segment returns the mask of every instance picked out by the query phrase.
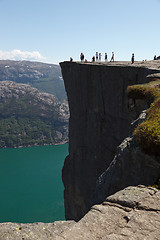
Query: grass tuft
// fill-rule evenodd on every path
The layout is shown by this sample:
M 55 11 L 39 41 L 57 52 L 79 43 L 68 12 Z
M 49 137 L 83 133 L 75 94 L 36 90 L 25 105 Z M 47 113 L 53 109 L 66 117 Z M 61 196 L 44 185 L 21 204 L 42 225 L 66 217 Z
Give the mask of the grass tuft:
M 160 178 L 154 183 L 154 185 L 150 186 L 155 188 L 159 190 L 160 190 Z
M 129 97 L 135 99 L 141 99 L 145 100 L 148 104 L 149 108 L 147 112 L 147 117 L 146 121 L 142 123 L 135 129 L 133 133 L 134 139 L 137 145 L 145 152 L 150 155 L 160 155 L 160 80 L 156 80 L 146 84 L 140 85 L 129 86 L 127 90 L 128 96 Z

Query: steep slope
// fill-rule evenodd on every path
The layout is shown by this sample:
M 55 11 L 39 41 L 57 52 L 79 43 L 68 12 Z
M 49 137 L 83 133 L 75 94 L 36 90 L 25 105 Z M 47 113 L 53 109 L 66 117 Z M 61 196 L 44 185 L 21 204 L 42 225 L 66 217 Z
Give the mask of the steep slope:
M 23 61 L 22 61 L 0 60 L 0 81 L 7 81 L 5 80 L 13 81 L 19 83 L 26 83 L 42 91 L 55 95 L 59 100 L 60 101 L 64 101 L 62 100 L 66 99 L 66 95 L 63 80 L 61 75 L 61 71 L 59 66 L 54 64 L 48 64 L 39 62 Z
M 89 210 L 92 203 L 92 199 L 98 177 L 108 168 L 116 153 L 116 148 L 131 131 L 131 122 L 137 118 L 143 109 L 143 105 L 131 114 L 132 107 L 129 109 L 130 101 L 127 95 L 127 87 L 134 84 L 143 83 L 151 80 L 147 76 L 151 74 L 159 72 L 159 62 L 140 62 L 133 65 L 125 62 L 101 64 L 95 63 L 88 63 L 64 62 L 60 63 L 68 97 L 70 110 L 69 137 L 69 155 L 65 161 L 63 171 L 63 180 L 65 188 L 64 196 L 65 198 L 65 204 L 66 218 L 69 219 L 79 220 Z M 132 169 L 131 164 L 128 169 Z M 117 186 L 116 191 L 119 190 Z M 117 185 L 119 179 L 117 179 Z
M 26 84 L 21 84 L 9 81 L 1 81 L 0 84 L 0 147 L 13 147 L 34 145 L 55 144 L 66 142 L 68 139 L 67 129 L 69 113 L 68 108 L 67 101 L 60 104 L 55 96 L 50 94 L 41 92 L 35 88 L 33 88 Z

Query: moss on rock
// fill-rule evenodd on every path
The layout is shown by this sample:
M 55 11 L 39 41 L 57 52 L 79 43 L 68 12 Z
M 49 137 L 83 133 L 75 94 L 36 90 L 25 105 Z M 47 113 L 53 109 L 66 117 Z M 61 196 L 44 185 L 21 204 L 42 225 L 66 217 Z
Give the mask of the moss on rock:
M 130 98 L 137 99 L 142 99 L 146 101 L 149 105 L 149 108 L 147 112 L 147 120 L 142 123 L 134 130 L 133 134 L 135 141 L 140 148 L 148 154 L 153 155 L 160 155 L 160 87 L 160 80 L 156 80 L 146 84 L 140 85 L 129 86 L 127 92 L 128 90 L 128 95 Z

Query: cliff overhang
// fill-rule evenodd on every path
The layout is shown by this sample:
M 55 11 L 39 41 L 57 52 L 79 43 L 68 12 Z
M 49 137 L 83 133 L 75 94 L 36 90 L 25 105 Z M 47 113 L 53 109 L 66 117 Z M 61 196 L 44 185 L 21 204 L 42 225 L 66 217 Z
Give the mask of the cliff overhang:
M 73 219 L 77 221 L 88 212 L 92 204 L 104 200 L 104 197 L 108 196 L 130 185 L 147 184 L 153 184 L 157 179 L 160 171 L 157 159 L 152 161 L 156 161 L 152 170 L 156 174 L 151 174 L 147 165 L 148 155 L 140 152 L 138 147 L 132 138 L 128 143 L 131 149 L 120 147 L 118 151 L 117 148 L 127 136 L 132 136 L 132 131 L 138 123 L 138 118 L 142 110 L 146 110 L 148 106 L 145 101 L 137 101 L 135 106 L 133 98 L 129 98 L 127 94 L 127 87 L 137 84 L 142 84 L 147 83 L 154 79 L 159 77 L 160 71 L 160 61 L 150 61 L 148 62 L 136 62 L 134 65 L 128 62 L 100 63 L 89 63 L 67 62 L 60 63 L 68 97 L 70 110 L 69 137 L 69 155 L 65 161 L 62 175 L 65 188 L 64 192 L 66 219 Z M 136 163 L 136 151 L 144 160 L 140 164 Z M 143 168 L 144 163 L 147 170 L 144 174 L 151 177 L 145 177 L 141 172 Z M 106 191 L 102 190 L 105 185 Z M 134 152 L 132 157 L 129 155 Z M 123 166 L 127 167 L 126 171 Z M 125 158 L 122 156 L 126 154 Z M 140 176 L 143 175 L 144 179 Z

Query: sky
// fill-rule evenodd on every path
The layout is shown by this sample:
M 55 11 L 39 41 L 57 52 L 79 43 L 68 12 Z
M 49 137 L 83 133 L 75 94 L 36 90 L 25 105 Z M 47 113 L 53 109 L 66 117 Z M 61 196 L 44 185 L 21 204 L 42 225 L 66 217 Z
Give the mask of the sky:
M 106 51 L 110 60 L 112 51 L 115 53 L 115 60 L 120 61 L 130 61 L 133 52 L 135 55 L 135 60 L 149 60 L 153 59 L 154 55 L 160 56 L 160 22 L 159 18 L 160 6 L 160 0 L 0 0 L 0 59 L 25 60 L 42 61 L 42 62 L 58 64 L 60 62 L 68 60 L 72 57 L 75 61 L 79 60 L 80 53 L 83 52 L 89 62 L 96 51 L 102 53 L 102 60 Z

